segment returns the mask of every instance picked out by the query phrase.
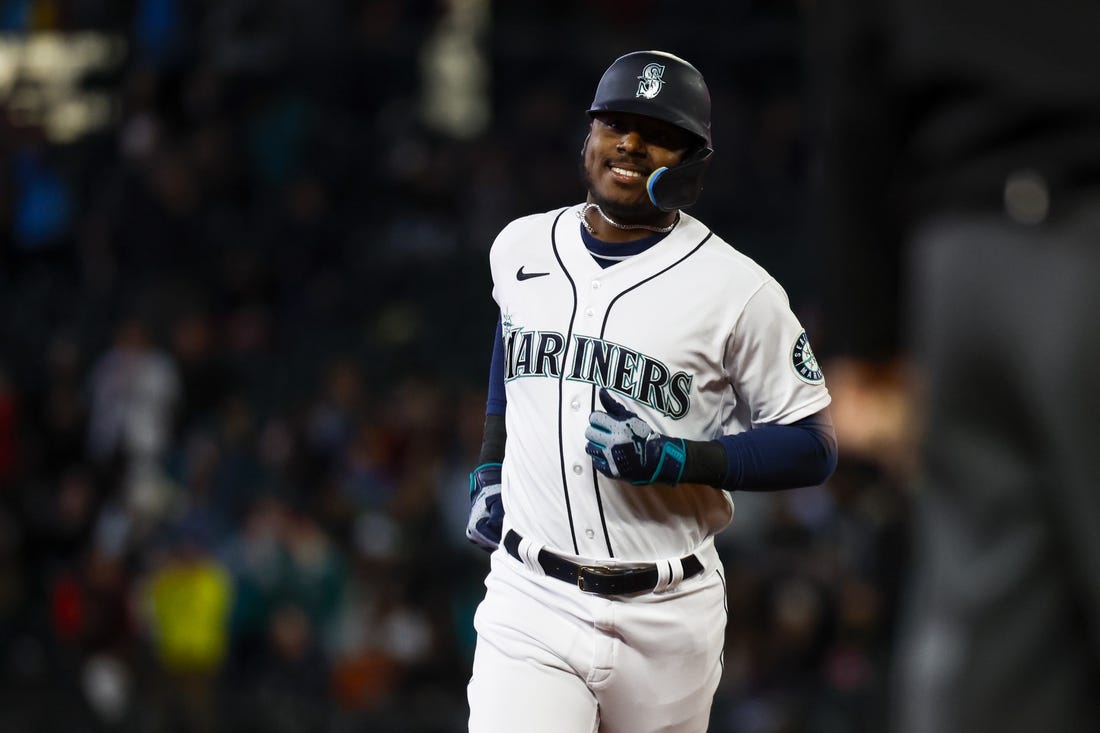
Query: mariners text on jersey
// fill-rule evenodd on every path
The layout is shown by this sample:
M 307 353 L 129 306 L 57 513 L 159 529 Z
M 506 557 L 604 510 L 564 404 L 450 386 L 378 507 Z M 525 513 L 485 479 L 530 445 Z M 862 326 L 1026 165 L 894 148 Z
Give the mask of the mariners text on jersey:
M 687 414 L 692 376 L 682 371 L 673 372 L 659 360 L 619 344 L 593 337 L 577 334 L 573 336 L 567 365 L 563 363 L 566 357 L 566 339 L 562 334 L 552 331 L 530 331 L 511 329 L 504 334 L 506 381 L 529 376 L 560 378 L 564 375 L 566 379 L 609 388 L 647 405 L 673 419 L 678 419 Z

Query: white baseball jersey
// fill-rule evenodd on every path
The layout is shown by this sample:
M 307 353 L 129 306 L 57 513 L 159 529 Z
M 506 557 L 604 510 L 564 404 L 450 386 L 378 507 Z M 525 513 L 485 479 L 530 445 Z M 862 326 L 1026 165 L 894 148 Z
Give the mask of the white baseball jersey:
M 596 395 L 601 386 L 664 435 L 706 441 L 764 424 L 789 424 L 825 408 L 831 400 L 804 331 L 780 285 L 763 269 L 686 213 L 668 236 L 644 252 L 602 269 L 585 247 L 579 230 L 580 205 L 514 220 L 497 237 L 490 254 L 494 298 L 500 309 L 504 334 L 507 443 L 502 475 L 506 526 L 560 554 L 590 559 L 643 561 L 684 556 L 704 546 L 732 520 L 731 494 L 703 485 L 637 486 L 596 473 L 585 450 L 589 413 L 600 406 Z

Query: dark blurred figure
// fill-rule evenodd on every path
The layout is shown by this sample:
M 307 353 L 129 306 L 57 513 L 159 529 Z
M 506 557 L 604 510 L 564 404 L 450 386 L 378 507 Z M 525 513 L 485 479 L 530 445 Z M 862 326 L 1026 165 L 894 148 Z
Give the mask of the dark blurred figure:
M 266 631 L 267 642 L 253 676 L 247 681 L 242 716 L 231 725 L 234 731 L 261 733 L 308 733 L 325 731 L 328 724 L 329 667 L 317 637 L 319 631 L 306 611 L 297 605 L 289 604 L 272 611 Z
M 1100 356 L 1100 154 L 1100 43 L 1100 5 L 1072 0 L 997 2 L 990 0 L 845 0 L 819 5 L 822 93 L 827 112 L 822 204 L 838 294 L 831 316 L 832 354 L 883 361 L 912 349 L 923 427 L 915 505 L 914 570 L 898 654 L 894 709 L 899 733 L 1100 731 L 1100 462 L 1095 421 L 1100 405 L 1094 370 Z

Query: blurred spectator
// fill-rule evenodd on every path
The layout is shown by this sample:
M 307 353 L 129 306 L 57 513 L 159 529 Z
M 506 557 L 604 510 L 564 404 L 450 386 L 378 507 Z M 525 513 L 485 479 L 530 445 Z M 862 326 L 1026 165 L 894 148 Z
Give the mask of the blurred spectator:
M 134 702 L 135 672 L 138 662 L 135 623 L 131 613 L 131 580 L 122 557 L 97 544 L 83 559 L 57 576 L 51 589 L 51 619 L 54 632 L 71 664 L 79 672 L 84 702 L 101 724 L 109 730 L 134 717 L 138 710 Z
M 282 503 L 272 498 L 255 502 L 241 520 L 238 531 L 228 539 L 222 553 L 234 580 L 235 594 L 232 612 L 233 642 L 238 660 L 249 662 L 257 647 L 263 644 L 262 636 L 268 625 L 271 609 L 277 599 L 277 592 L 281 572 L 282 534 L 286 511 Z
M 14 156 L 14 175 L 16 187 L 20 194 L 15 204 L 14 219 L 14 237 L 16 245 L 25 253 L 31 253 L 59 245 L 63 237 L 70 233 L 74 214 L 73 197 L 70 183 L 45 159 L 46 155 L 42 150 L 27 150 Z
M 283 542 L 285 554 L 285 564 L 280 588 L 274 594 L 278 605 L 290 604 L 301 610 L 312 627 L 319 630 L 318 635 L 323 643 L 325 629 L 331 628 L 341 604 L 346 581 L 345 561 L 337 552 L 332 542 L 315 518 L 304 512 L 298 510 L 290 512 L 283 527 Z
M 367 412 L 366 395 L 361 372 L 357 364 L 352 359 L 344 358 L 330 363 L 327 367 L 320 393 L 316 402 L 312 405 L 308 416 L 307 439 L 310 449 L 321 458 L 330 461 L 338 458 L 347 448 L 352 441 L 359 426 L 357 422 Z
M 212 424 L 209 428 L 193 431 L 177 457 L 176 478 L 183 490 L 181 511 L 190 508 L 208 515 L 216 538 L 221 541 L 226 533 L 242 526 L 245 515 L 255 501 L 275 491 L 274 478 L 263 462 L 258 450 L 254 409 L 242 395 L 234 393 L 226 396 L 216 412 L 207 416 Z
M 146 325 L 139 318 L 130 318 L 119 324 L 113 346 L 99 358 L 93 367 L 89 383 L 90 402 L 89 455 L 102 465 L 120 458 L 128 468 L 144 466 L 162 459 L 173 437 L 173 417 L 180 394 L 179 376 L 171 357 L 154 346 Z
M 182 730 L 204 733 L 218 729 L 219 691 L 218 676 L 227 657 L 230 639 L 230 616 L 233 593 L 231 576 L 225 567 L 210 554 L 208 529 L 199 522 L 187 521 L 180 525 L 159 565 L 151 569 L 146 581 L 143 601 L 147 607 L 146 623 L 160 669 L 154 692 L 160 704 L 154 715 L 153 730 Z
M 317 637 L 320 629 L 301 607 L 288 603 L 274 610 L 268 623 L 266 643 L 250 678 L 233 681 L 243 688 L 243 703 L 232 713 L 230 727 L 235 731 L 262 733 L 322 733 L 330 729 L 329 701 L 330 697 L 328 663 Z
M 231 387 L 231 375 L 220 348 L 215 327 L 208 316 L 200 312 L 190 312 L 182 316 L 174 323 L 171 336 L 171 355 L 176 364 L 180 385 L 180 398 L 178 407 L 174 412 L 175 422 L 173 428 L 176 436 L 187 438 L 193 430 L 210 427 L 207 423 L 218 412 Z
M 134 27 L 135 50 L 140 63 L 158 67 L 166 66 L 179 61 L 189 44 L 187 21 L 184 4 L 176 0 L 139 0 L 136 4 Z
M 85 464 L 88 435 L 87 415 L 88 399 L 84 382 L 87 365 L 81 348 L 74 335 L 56 332 L 47 347 L 45 375 L 45 383 L 35 422 L 35 440 L 26 442 L 24 456 L 34 463 L 34 471 L 56 476 L 74 466 Z

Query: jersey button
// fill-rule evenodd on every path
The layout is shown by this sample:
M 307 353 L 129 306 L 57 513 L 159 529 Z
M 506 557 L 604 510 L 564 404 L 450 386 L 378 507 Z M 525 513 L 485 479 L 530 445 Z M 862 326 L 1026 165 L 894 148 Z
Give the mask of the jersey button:
M 572 468 L 575 474 L 579 475 L 583 473 L 583 467 L 580 463 L 575 463 Z
M 585 316 L 588 317 L 592 317 L 596 314 L 595 313 L 594 309 L 590 308 L 589 308 L 585 310 Z
M 601 282 L 597 280 L 591 282 L 591 286 L 593 290 L 598 290 L 601 286 Z
M 571 409 L 574 411 L 579 411 L 581 406 L 579 401 L 577 400 L 573 400 L 570 404 Z
M 593 529 L 590 528 L 585 530 L 585 534 L 588 539 L 593 539 L 595 535 L 595 533 Z

